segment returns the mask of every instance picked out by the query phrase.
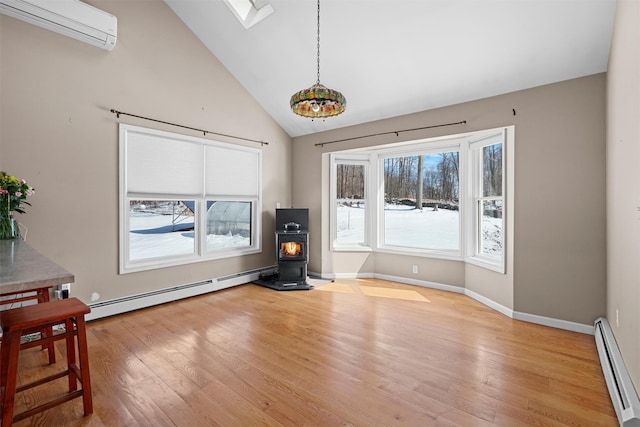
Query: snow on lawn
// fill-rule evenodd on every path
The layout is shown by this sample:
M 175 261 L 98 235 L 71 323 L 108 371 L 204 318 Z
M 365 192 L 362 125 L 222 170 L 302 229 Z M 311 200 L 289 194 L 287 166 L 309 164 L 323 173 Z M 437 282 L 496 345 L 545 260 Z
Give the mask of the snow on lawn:
M 385 210 L 385 237 L 387 245 L 434 249 L 459 250 L 459 212 L 445 209 L 435 211 L 431 208 L 425 208 L 421 211 L 412 207 L 395 205 L 386 205 Z M 138 260 L 173 255 L 193 254 L 195 250 L 193 222 L 176 224 L 184 230 L 172 231 L 172 216 L 132 211 L 130 215 L 130 255 L 132 260 Z M 364 242 L 364 226 L 365 210 L 363 204 L 358 207 L 339 206 L 337 214 L 338 242 L 343 244 Z M 501 234 L 502 236 L 502 219 L 484 216 L 483 219 L 484 253 L 498 255 L 502 253 Z M 245 247 L 250 245 L 250 239 L 242 236 L 222 235 L 207 235 L 207 249 L 211 250 L 235 247 Z
M 431 208 L 424 208 L 422 211 L 409 206 L 395 205 L 386 205 L 385 210 L 385 241 L 387 245 L 438 249 L 457 250 L 459 245 L 459 212 L 442 209 L 435 211 Z M 339 244 L 364 242 L 364 220 L 365 212 L 364 205 L 360 207 L 339 206 L 337 211 L 338 239 Z
M 398 205 L 386 205 L 384 213 L 385 235 L 385 241 L 386 245 L 433 249 L 454 250 L 459 250 L 459 211 L 440 209 L 436 211 L 431 208 L 415 209 L 414 207 Z M 339 206 L 337 210 L 337 241 L 342 244 L 360 243 L 364 241 L 364 225 L 365 213 L 364 204 L 357 207 Z M 498 218 L 485 217 L 483 219 L 484 252 L 497 255 L 502 252 L 501 237 L 502 221 Z
M 405 246 L 417 248 L 425 248 L 449 250 L 459 250 L 459 212 L 445 209 L 433 210 L 433 208 L 425 208 L 421 210 L 405 206 L 386 206 L 385 211 L 385 244 L 395 246 Z
M 130 211 L 130 260 L 137 260 L 168 256 L 193 254 L 195 250 L 195 243 L 193 227 L 193 222 L 191 218 L 174 226 L 172 222 L 172 215 L 164 215 L 145 212 Z M 213 250 L 234 247 L 245 247 L 250 245 L 250 239 L 246 237 L 229 235 L 207 235 L 207 250 Z

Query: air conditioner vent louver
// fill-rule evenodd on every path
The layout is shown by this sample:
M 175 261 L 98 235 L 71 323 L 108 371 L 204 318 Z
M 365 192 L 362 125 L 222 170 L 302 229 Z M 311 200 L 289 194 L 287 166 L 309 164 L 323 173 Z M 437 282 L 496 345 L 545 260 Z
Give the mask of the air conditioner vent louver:
M 117 18 L 105 12 L 78 0 L 0 0 L 0 13 L 7 15 L 107 50 L 112 50 L 116 43 L 117 37 Z

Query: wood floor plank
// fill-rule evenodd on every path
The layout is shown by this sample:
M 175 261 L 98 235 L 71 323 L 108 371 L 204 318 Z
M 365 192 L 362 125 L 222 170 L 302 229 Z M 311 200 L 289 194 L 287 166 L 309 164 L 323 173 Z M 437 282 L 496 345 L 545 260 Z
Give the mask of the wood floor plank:
M 16 424 L 20 426 L 315 426 L 618 426 L 606 387 L 592 336 L 521 322 L 507 317 L 463 295 L 376 279 L 339 279 L 323 290 L 278 292 L 250 284 L 88 323 L 88 336 L 95 414 L 82 418 L 82 402 L 77 399 Z M 32 350 L 21 352 L 20 379 L 22 383 L 47 371 L 46 352 Z M 17 407 L 31 407 L 64 388 L 65 382 L 23 394 Z M 64 360 L 64 349 L 57 343 L 58 360 Z

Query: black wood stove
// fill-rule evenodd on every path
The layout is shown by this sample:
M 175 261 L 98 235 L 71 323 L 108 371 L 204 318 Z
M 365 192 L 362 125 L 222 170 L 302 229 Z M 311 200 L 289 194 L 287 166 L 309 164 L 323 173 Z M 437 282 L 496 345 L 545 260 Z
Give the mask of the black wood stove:
M 278 290 L 306 290 L 314 288 L 307 281 L 307 273 L 309 238 L 309 217 L 307 208 L 285 208 L 276 210 L 275 236 L 277 269 L 270 277 L 261 277 L 259 284 Z

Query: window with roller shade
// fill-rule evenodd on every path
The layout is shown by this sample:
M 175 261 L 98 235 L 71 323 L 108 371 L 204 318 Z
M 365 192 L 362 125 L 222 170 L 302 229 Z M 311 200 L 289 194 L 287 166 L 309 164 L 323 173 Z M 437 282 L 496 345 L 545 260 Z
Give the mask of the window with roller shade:
M 134 126 L 120 124 L 120 270 L 123 273 L 260 252 L 261 170 L 261 151 L 253 148 Z

